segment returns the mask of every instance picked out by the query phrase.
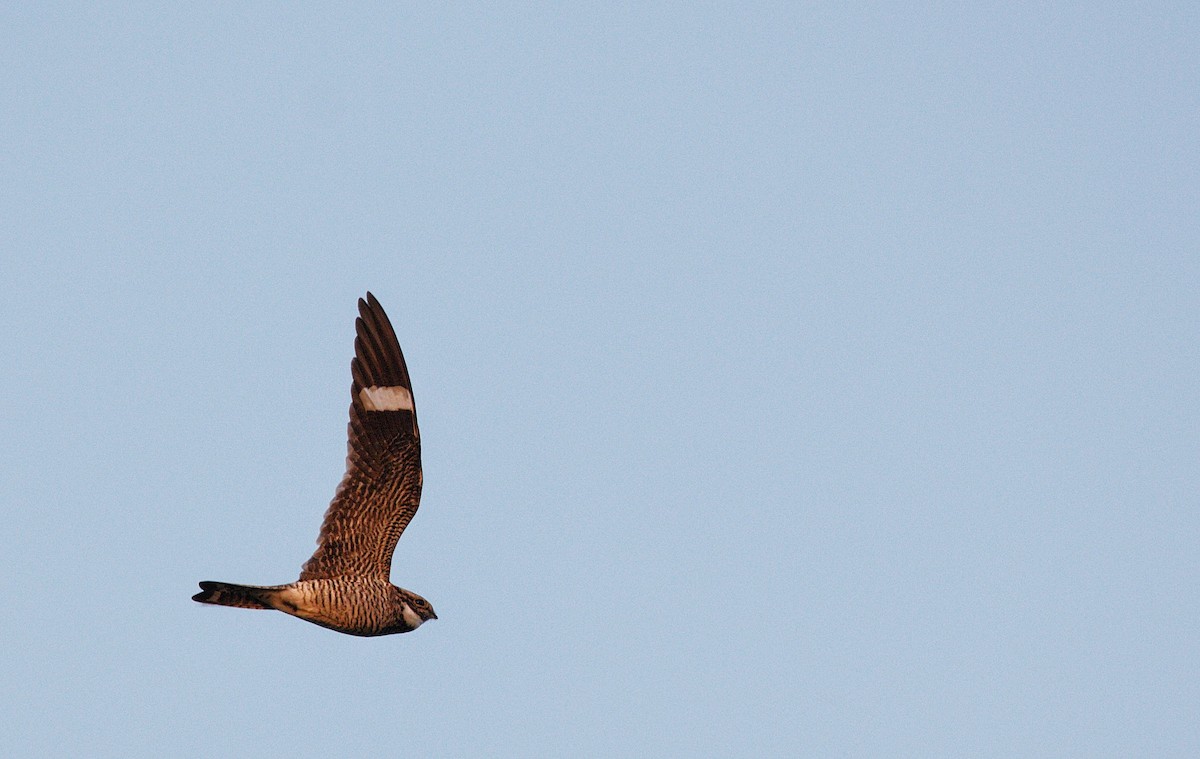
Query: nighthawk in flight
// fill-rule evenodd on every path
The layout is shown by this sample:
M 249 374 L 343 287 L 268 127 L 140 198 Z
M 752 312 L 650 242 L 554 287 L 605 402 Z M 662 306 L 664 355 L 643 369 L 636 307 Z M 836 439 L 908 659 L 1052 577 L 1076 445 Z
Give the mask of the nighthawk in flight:
M 205 581 L 193 600 L 203 603 L 255 609 L 275 609 L 336 631 L 359 636 L 375 636 L 413 631 L 427 620 L 438 618 L 430 604 L 421 596 L 390 584 L 390 564 L 397 541 L 417 511 L 422 487 L 419 433 L 410 379 L 397 338 L 385 312 L 373 295 L 358 303 L 360 315 L 356 322 L 355 356 L 351 363 L 352 383 L 346 472 L 324 517 L 315 554 L 303 565 L 299 580 L 285 585 L 253 586 Z

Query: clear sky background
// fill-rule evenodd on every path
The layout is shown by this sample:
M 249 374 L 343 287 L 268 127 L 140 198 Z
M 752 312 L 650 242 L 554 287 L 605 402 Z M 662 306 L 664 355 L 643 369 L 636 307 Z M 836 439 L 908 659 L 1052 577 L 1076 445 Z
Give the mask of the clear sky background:
M 6 3 L 0 11 L 0 498 L 5 520 L 0 578 L 0 755 L 65 757 L 496 756 L 1194 757 L 1199 755 L 1200 409 L 1200 16 L 1194 3 L 872 3 L 329 5 Z M 296 579 L 343 468 L 355 301 L 370 288 L 388 309 L 410 363 L 425 443 L 425 501 L 397 551 L 393 581 L 430 598 L 442 618 L 409 635 L 352 639 L 275 613 L 201 607 L 189 600 L 199 579 L 271 584 Z

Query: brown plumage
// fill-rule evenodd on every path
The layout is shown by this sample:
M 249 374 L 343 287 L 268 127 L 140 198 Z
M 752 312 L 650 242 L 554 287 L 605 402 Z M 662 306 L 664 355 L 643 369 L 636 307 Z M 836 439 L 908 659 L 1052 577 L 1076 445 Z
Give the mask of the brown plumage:
M 389 580 L 391 560 L 396 543 L 418 509 L 422 483 L 419 433 L 409 374 L 396 335 L 382 307 L 371 293 L 359 300 L 359 317 L 356 321 L 355 356 L 351 363 L 352 384 L 346 472 L 324 517 L 315 554 L 303 565 L 298 582 L 276 586 L 249 586 L 205 581 L 193 601 L 244 608 L 276 609 L 339 632 L 367 636 L 406 632 L 437 616 L 427 601 L 414 593 L 392 585 Z

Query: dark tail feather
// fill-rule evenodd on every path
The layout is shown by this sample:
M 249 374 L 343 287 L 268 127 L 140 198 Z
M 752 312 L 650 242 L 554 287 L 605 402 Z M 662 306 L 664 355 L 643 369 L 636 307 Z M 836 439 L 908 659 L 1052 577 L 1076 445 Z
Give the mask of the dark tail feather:
M 202 591 L 192 597 L 194 601 L 202 603 L 252 609 L 269 609 L 274 608 L 265 600 L 277 588 L 265 586 L 249 586 L 209 581 L 203 581 L 198 584 Z

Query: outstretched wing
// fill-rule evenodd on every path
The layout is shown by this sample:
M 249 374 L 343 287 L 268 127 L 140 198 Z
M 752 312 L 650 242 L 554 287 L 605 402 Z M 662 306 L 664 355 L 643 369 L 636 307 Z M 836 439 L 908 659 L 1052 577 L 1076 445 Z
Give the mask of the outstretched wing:
M 351 363 L 352 385 L 346 472 L 324 517 L 316 552 L 302 567 L 300 580 L 348 576 L 388 577 L 393 552 L 398 539 L 418 509 L 422 484 L 419 434 L 410 378 L 396 335 L 382 307 L 370 292 L 358 302 L 360 315 L 356 322 L 355 356 Z

